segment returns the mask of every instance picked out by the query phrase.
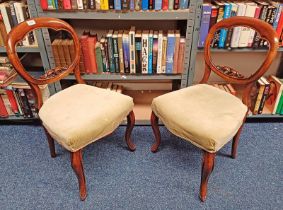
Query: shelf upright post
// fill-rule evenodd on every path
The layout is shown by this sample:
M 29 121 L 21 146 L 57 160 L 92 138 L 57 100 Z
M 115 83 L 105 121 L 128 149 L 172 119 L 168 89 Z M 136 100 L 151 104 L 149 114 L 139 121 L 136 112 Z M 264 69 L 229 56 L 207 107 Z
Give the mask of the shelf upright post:
M 56 67 L 52 51 L 50 35 L 49 34 L 48 29 L 41 29 L 41 35 L 44 48 L 43 50 L 44 52 L 44 58 L 42 55 L 42 60 L 43 58 L 44 62 L 48 62 L 48 69 L 44 69 L 47 70 Z M 35 9 L 37 18 L 38 17 L 42 17 L 44 16 L 43 13 L 40 3 L 40 1 L 36 0 L 30 0 L 28 1 L 33 1 L 33 6 Z M 61 82 L 57 82 L 53 84 L 54 93 L 58 92 L 61 90 L 62 90 L 60 83 Z
M 42 63 L 45 72 L 46 71 L 50 69 L 49 61 L 46 52 L 44 40 L 42 34 L 42 30 L 36 30 L 35 33 L 36 33 L 36 37 L 38 44 L 38 46 Z M 36 10 L 35 2 L 39 2 L 40 1 L 32 0 L 27 0 L 28 10 L 29 8 L 30 17 L 33 18 L 38 17 L 37 8 Z M 53 84 L 50 84 L 49 87 L 50 94 L 54 94 L 56 91 Z
M 188 58 L 185 57 L 186 60 L 189 60 L 189 68 L 187 86 L 189 86 L 193 84 L 193 81 L 195 73 L 195 66 L 196 60 L 197 50 L 199 35 L 202 8 L 203 0 L 197 0 L 193 1 L 190 2 L 193 2 L 195 7 L 194 8 L 195 11 L 194 16 L 194 20 L 192 38 L 192 43 L 190 43 L 190 51 L 188 54 L 191 56 Z

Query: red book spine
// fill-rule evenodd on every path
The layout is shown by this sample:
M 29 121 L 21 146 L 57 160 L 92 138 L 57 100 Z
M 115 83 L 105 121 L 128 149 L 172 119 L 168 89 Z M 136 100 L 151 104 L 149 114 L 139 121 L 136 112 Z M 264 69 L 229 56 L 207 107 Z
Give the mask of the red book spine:
M 95 50 L 96 38 L 94 37 L 89 37 L 87 38 L 88 48 L 88 52 L 90 59 L 91 71 L 90 69 L 91 73 L 97 73 L 97 66 L 96 59 Z
M 0 94 L 0 117 L 8 117 L 9 115 L 7 111 L 3 100 Z
M 162 10 L 168 10 L 168 6 L 169 2 L 168 0 L 162 0 Z
M 40 2 L 42 10 L 47 10 L 48 8 L 48 0 L 40 0 Z
M 281 35 L 283 27 L 283 11 L 281 11 L 281 13 L 277 28 L 276 31 L 279 38 Z M 281 45 L 281 41 L 282 41 L 280 37 L 280 45 Z
M 71 0 L 63 0 L 63 8 L 66 9 L 72 9 Z
M 179 8 L 179 0 L 174 0 L 174 10 L 178 10 Z
M 85 72 L 88 74 L 91 73 L 91 66 L 90 59 L 88 51 L 88 40 L 87 42 L 88 36 L 84 35 L 82 36 L 81 37 L 81 42 L 83 58 L 85 68 Z
M 19 112 L 19 110 L 17 104 L 17 103 L 12 90 L 6 90 L 6 91 L 9 101 L 11 105 L 12 111 L 16 114 L 20 113 Z

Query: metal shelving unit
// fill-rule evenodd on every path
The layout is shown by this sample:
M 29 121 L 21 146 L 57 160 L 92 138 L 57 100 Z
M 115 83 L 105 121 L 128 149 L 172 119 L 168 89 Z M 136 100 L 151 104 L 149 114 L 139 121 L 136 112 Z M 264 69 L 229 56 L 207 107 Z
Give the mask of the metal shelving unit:
M 40 53 L 40 48 L 37 46 L 33 46 L 35 47 L 17 47 L 17 49 L 16 49 L 18 53 Z M 0 53 L 6 53 L 6 48 L 4 47 L 0 47 Z

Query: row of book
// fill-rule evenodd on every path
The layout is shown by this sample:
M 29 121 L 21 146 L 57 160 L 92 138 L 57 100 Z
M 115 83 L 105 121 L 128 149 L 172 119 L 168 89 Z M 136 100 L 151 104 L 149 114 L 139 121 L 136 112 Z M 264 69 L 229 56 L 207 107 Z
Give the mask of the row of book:
M 121 11 L 121 10 L 125 11 L 134 10 L 138 11 L 143 10 L 143 11 L 150 10 L 170 10 L 187 9 L 189 6 L 189 0 L 41 0 L 41 6 L 43 10 L 86 10 L 86 9 L 102 11 L 112 10 Z
M 7 38 L 7 34 L 11 31 L 12 28 L 16 26 L 20 23 L 30 18 L 28 8 L 25 1 L 19 2 L 13 1 L 9 1 L 0 4 L 0 46 L 4 46 Z M 37 45 L 36 37 L 34 32 L 30 32 L 19 44 L 21 46 L 30 46 Z
M 14 116 L 15 117 L 32 118 L 36 118 L 38 117 L 37 112 L 35 105 L 35 100 L 34 95 L 31 90 L 29 85 L 26 83 L 18 83 L 14 82 L 4 88 L 0 89 L 0 118 L 6 118 Z M 44 86 L 40 86 L 40 89 L 43 97 L 43 101 L 46 101 L 48 97 L 49 99 L 50 93 L 47 85 L 42 85 Z
M 16 71 L 10 63 L 8 57 L 4 56 L 0 56 L 0 87 L 5 86 L 11 82 L 17 75 Z
M 207 36 L 209 29 L 216 23 L 224 19 L 235 16 L 241 16 L 252 17 L 263 20 L 273 26 L 277 33 L 280 38 L 280 42 L 282 45 L 283 17 L 283 4 L 273 1 L 251 1 L 243 2 L 221 1 L 213 1 L 212 4 L 208 3 L 203 4 L 202 17 L 199 38 L 198 47 L 200 48 L 204 47 L 205 40 Z M 237 27 L 233 28 L 227 29 L 222 29 L 216 33 L 210 47 L 219 48 L 227 48 L 225 49 L 234 48 L 261 48 L 267 46 L 267 42 L 261 38 L 259 33 L 252 29 L 245 27 Z
M 167 34 L 165 34 L 161 31 L 145 30 L 143 31 L 139 30 L 135 31 L 135 27 L 131 27 L 130 31 L 126 30 L 115 31 L 111 30 L 103 37 L 98 41 L 97 36 L 89 33 L 85 33 L 80 37 L 81 47 L 81 52 L 80 71 L 89 74 L 94 74 L 106 72 L 116 73 L 147 74 L 173 74 L 182 73 L 184 68 L 185 38 L 180 37 L 180 30 L 169 30 Z M 75 52 L 73 40 L 63 39 L 55 39 L 52 43 L 52 48 L 56 67 L 70 65 L 75 56 Z

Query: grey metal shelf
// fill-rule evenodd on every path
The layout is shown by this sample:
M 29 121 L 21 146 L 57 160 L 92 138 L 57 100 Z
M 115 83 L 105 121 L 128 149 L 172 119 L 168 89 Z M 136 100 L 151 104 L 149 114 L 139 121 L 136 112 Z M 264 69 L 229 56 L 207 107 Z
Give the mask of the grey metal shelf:
M 118 74 L 111 73 L 107 74 L 88 74 L 82 75 L 82 78 L 86 80 L 117 80 L 122 81 L 127 80 L 125 81 L 134 80 L 178 80 L 182 79 L 182 75 L 181 74 L 171 75 L 140 75 L 122 74 Z M 75 80 L 75 76 L 74 75 L 70 75 L 66 77 L 65 76 L 64 80 Z
M 34 46 L 30 47 L 17 47 L 17 49 L 16 49 L 18 53 L 40 53 L 40 48 L 37 46 L 32 47 Z M 6 48 L 4 47 L 0 47 L 0 53 L 4 53 L 6 52 Z
M 45 16 L 63 19 L 90 19 L 113 20 L 187 20 L 189 16 L 189 8 L 184 10 L 162 11 L 131 11 L 125 12 L 111 11 L 101 12 L 103 11 L 81 10 L 75 10 L 71 11 L 65 10 L 57 11 L 59 10 L 46 10 L 41 12 L 40 14 L 41 16 Z
M 28 121 L 36 120 L 40 119 L 36 117 L 30 118 L 26 118 L 22 116 L 10 116 L 7 118 L 0 118 L 0 121 L 24 121 L 22 120 Z
M 232 52 L 237 52 L 241 53 L 245 52 L 249 53 L 250 51 L 250 53 L 255 52 L 266 52 L 269 50 L 266 48 L 255 49 L 251 48 L 245 48 L 229 49 L 225 49 L 211 48 L 211 52 L 219 52 L 223 53 Z M 204 49 L 202 48 L 198 48 L 197 51 L 200 52 L 204 52 Z M 278 50 L 278 52 L 283 52 L 283 47 L 280 47 Z
M 275 119 L 283 119 L 283 115 L 275 114 L 261 114 L 257 115 L 251 115 L 246 118 L 251 119 L 272 119 L 270 118 Z

